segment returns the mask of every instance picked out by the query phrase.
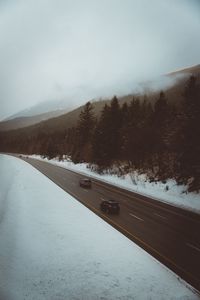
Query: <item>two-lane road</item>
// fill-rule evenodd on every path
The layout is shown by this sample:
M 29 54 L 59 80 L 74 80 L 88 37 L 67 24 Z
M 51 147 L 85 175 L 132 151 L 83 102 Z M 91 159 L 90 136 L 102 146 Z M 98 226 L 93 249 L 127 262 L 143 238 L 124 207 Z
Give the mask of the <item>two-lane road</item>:
M 200 291 L 200 215 L 157 201 L 152 199 L 111 185 L 103 182 L 96 179 L 92 179 L 92 189 L 82 189 L 79 185 L 79 181 L 82 175 L 51 164 L 49 163 L 29 158 L 22 158 L 36 168 L 67 192 L 73 196 L 82 203 L 102 218 L 124 234 L 179 275 L 198 290 Z M 120 216 L 103 214 L 98 207 L 103 199 L 116 199 L 120 204 L 121 209 Z

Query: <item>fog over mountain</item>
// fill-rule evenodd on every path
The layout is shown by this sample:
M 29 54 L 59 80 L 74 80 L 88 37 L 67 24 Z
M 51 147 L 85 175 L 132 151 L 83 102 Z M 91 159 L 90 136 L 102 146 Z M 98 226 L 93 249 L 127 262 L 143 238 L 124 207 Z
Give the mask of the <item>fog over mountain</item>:
M 154 79 L 161 74 L 165 74 L 177 69 L 198 64 L 200 60 L 200 42 L 199 38 L 200 26 L 200 2 L 195 0 L 123 0 L 88 0 L 84 1 L 78 0 L 60 0 L 59 2 L 51 0 L 22 0 L 16 1 L 9 0 L 0 2 L 0 78 L 1 82 L 0 95 L 1 102 L 0 119 L 4 118 L 42 102 L 54 99 L 65 99 L 68 105 L 78 106 L 93 98 L 127 94 L 133 92 L 140 82 Z
M 54 112 L 54 115 L 59 115 L 63 113 L 63 111 L 68 111 L 72 110 L 75 106 L 75 104 L 69 103 L 66 102 L 66 99 L 60 99 L 62 100 L 57 99 L 53 99 L 55 100 L 45 101 L 41 102 L 25 109 L 14 114 L 10 116 L 3 121 L 5 121 L 19 117 L 29 117 L 47 113 Z

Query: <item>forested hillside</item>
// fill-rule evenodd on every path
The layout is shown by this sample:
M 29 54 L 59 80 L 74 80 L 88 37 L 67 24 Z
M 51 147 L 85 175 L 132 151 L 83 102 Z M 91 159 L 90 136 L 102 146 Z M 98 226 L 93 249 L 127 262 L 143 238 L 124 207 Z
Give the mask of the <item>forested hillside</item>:
M 4 132 L 0 132 L 0 151 L 32 154 L 38 154 L 46 156 L 50 159 L 57 156 L 61 159 L 63 155 L 69 155 L 74 162 L 87 162 L 99 172 L 114 165 L 118 167 L 122 174 L 134 169 L 139 171 L 148 173 L 151 180 L 165 180 L 169 178 L 175 178 L 178 183 L 183 183 L 188 185 L 188 191 L 200 191 L 200 92 L 199 75 L 189 77 L 180 93 L 178 104 L 167 97 L 163 90 L 153 101 L 149 101 L 148 97 L 144 97 L 142 102 L 136 97 L 132 97 L 132 101 L 120 103 L 116 95 L 109 104 L 105 103 L 98 118 L 95 114 L 92 103 L 88 102 L 83 108 L 78 118 L 78 122 L 69 128 L 63 126 L 49 127 L 38 127 L 38 131 L 29 128 Z

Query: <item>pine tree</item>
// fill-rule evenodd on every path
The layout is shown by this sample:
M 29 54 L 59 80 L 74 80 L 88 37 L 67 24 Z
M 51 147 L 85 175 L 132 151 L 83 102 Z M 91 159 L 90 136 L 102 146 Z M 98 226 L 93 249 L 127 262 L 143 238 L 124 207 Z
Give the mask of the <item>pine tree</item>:
M 200 135 L 200 86 L 197 82 L 197 77 L 191 76 L 185 88 L 184 95 L 182 110 L 182 129 L 180 133 L 181 137 L 179 147 L 179 153 L 180 151 L 179 160 L 179 177 L 182 182 L 187 183 L 190 181 L 189 187 L 189 191 L 200 190 L 200 139 L 199 141 Z
M 98 123 L 95 130 L 92 144 L 93 160 L 96 163 L 100 166 L 104 166 L 106 167 L 117 161 L 120 157 L 120 153 L 121 141 L 120 132 L 122 124 L 122 115 L 118 100 L 115 95 L 111 102 L 110 106 L 105 105 L 103 109 Z
M 110 108 L 106 103 L 101 113 L 101 115 L 94 132 L 92 143 L 93 162 L 100 166 L 100 167 L 104 167 L 108 166 L 111 162 L 110 157 L 110 150 L 109 152 L 110 144 L 110 135 L 106 134 L 108 133 L 108 124 L 110 124 Z
M 123 160 L 127 160 L 130 164 L 136 167 L 138 167 L 139 166 L 141 161 L 142 145 L 143 142 L 141 134 L 142 115 L 141 106 L 139 100 L 133 97 L 133 99 L 129 105 L 128 107 L 128 111 L 125 116 L 126 116 L 126 121 L 124 117 L 123 122 L 122 137 L 123 143 L 121 149 L 123 150 L 122 154 Z
M 118 97 L 114 96 L 111 102 L 110 106 L 109 115 L 110 115 L 108 121 L 107 134 L 109 141 L 108 145 L 109 151 L 110 160 L 115 161 L 119 159 L 120 153 L 121 143 L 120 132 L 122 125 L 122 114 L 118 99 L 116 98 Z
M 167 149 L 167 147 L 166 138 L 168 134 L 170 109 L 164 92 L 162 91 L 161 90 L 159 97 L 155 103 L 154 107 L 154 111 L 152 117 L 152 133 L 153 153 L 154 151 L 153 158 L 154 164 L 158 169 L 158 175 L 160 178 L 164 176 L 165 169 L 165 156 Z
M 92 136 L 94 129 L 95 124 L 95 120 L 92 103 L 88 102 L 87 102 L 84 107 L 80 114 L 78 123 L 77 128 L 77 136 L 76 147 L 75 160 L 76 162 L 81 161 L 86 161 L 90 160 L 91 156 L 91 142 Z
M 57 148 L 54 142 L 52 137 L 49 137 L 47 143 L 47 151 L 46 149 L 47 153 L 46 152 L 48 159 L 51 159 L 57 156 L 58 154 Z

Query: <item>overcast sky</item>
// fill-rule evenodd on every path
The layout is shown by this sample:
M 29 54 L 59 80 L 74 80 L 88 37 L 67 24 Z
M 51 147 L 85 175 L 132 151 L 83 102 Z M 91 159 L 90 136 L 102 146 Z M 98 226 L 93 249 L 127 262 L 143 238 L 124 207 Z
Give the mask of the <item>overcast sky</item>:
M 148 79 L 181 68 L 200 63 L 200 0 L 84 0 L 0 0 L 0 96 L 1 102 L 0 119 L 8 116 L 42 101 L 65 98 L 69 102 L 75 101 L 79 105 L 95 97 L 127 93 L 132 91 L 136 82 Z

